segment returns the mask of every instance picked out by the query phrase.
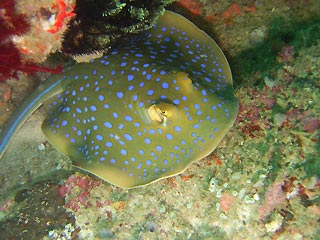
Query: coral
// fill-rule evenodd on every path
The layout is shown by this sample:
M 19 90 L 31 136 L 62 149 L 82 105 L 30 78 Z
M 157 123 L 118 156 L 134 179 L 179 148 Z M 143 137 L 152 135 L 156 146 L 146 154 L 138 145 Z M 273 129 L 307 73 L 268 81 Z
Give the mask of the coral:
M 258 211 L 260 218 L 261 219 L 265 219 L 276 207 L 285 205 L 286 199 L 286 195 L 284 191 L 283 190 L 283 183 L 281 182 L 277 182 L 269 186 L 269 187 L 265 195 L 265 199 Z
M 91 205 L 91 203 L 88 199 L 90 195 L 91 190 L 96 187 L 100 185 L 100 182 L 95 180 L 91 180 L 89 177 L 75 176 L 74 175 L 70 177 L 67 180 L 65 185 L 59 188 L 59 192 L 60 196 L 65 197 L 70 194 L 74 189 L 75 188 L 79 189 L 74 193 L 75 195 L 67 201 L 66 206 L 67 208 L 71 208 L 72 210 L 76 212 L 79 210 L 80 206 L 82 206 L 86 207 Z
M 115 41 L 132 34 L 138 33 L 151 27 L 159 15 L 164 11 L 164 7 L 175 0 L 164 0 L 160 1 L 152 0 L 153 1 L 129 0 L 122 1 L 116 0 L 112 1 L 98 0 L 77 0 L 74 12 L 77 15 L 70 21 L 68 29 L 64 35 L 63 52 L 77 55 L 80 54 L 88 54 L 108 49 Z
M 20 71 L 30 75 L 38 71 L 50 72 L 55 73 L 61 73 L 62 70 L 60 66 L 56 69 L 52 69 L 38 66 L 34 64 L 30 63 L 24 63 L 21 58 L 20 52 L 12 41 L 12 36 L 17 35 L 22 35 L 27 32 L 29 28 L 29 25 L 23 14 L 16 14 L 14 10 L 15 4 L 13 0 L 8 0 L 5 2 L 0 2 L 0 26 L 1 30 L 0 35 L 0 81 L 4 81 L 10 77 L 17 78 L 18 71 Z
M 55 33 L 59 31 L 62 28 L 65 18 L 72 17 L 76 15 L 73 12 L 74 6 L 72 6 L 72 9 L 68 11 L 66 3 L 62 0 L 56 0 L 59 11 L 58 15 L 57 15 L 55 23 L 53 27 L 47 30 L 47 31 L 51 33 Z

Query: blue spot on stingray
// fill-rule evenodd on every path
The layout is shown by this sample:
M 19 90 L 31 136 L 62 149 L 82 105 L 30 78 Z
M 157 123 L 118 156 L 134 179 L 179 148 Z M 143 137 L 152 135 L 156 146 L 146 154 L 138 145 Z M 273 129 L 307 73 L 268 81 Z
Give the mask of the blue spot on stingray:
M 127 76 L 127 80 L 130 81 L 132 81 L 134 79 L 134 75 L 132 74 L 128 74 Z
M 140 155 L 144 155 L 144 151 L 140 149 L 139 148 L 138 152 Z
M 100 101 L 104 101 L 104 97 L 101 93 L 98 98 L 99 98 Z
M 177 126 L 174 126 L 174 130 L 178 132 L 180 132 L 182 130 L 181 127 Z
M 112 142 L 107 141 L 106 143 L 105 141 L 105 146 L 108 147 L 112 147 L 113 143 L 112 145 Z
M 114 118 L 118 118 L 118 113 L 114 112 L 113 111 L 113 116 Z
M 165 37 L 164 40 L 166 42 L 170 42 L 171 38 L 170 40 L 170 37 Z
M 151 160 L 146 160 L 146 165 L 151 165 L 152 161 L 151 163 Z
M 132 98 L 134 102 L 138 100 L 138 96 L 136 94 L 135 95 L 134 94 Z
M 173 138 L 172 134 L 167 133 L 166 136 L 166 137 L 168 140 L 172 140 Z
M 133 139 L 133 137 L 129 134 L 125 133 L 124 136 L 126 139 L 127 140 L 132 141 Z
M 95 112 L 97 110 L 96 107 L 97 106 L 91 105 L 90 108 L 91 111 Z
M 161 70 L 160 73 L 160 75 L 165 75 L 166 73 L 166 71 L 165 70 Z
M 103 140 L 103 136 L 98 134 L 97 136 L 96 134 L 96 138 L 98 141 L 102 141 Z
M 154 129 L 150 129 L 149 132 L 151 134 L 155 134 L 155 130 Z
M 121 92 L 117 92 L 117 97 L 120 99 L 124 98 L 123 97 L 123 92 L 119 91 Z
M 112 164 L 116 163 L 116 160 L 112 158 L 111 160 L 110 158 L 110 163 Z
M 163 82 L 162 84 L 162 88 L 165 89 L 166 89 L 170 86 L 169 85 L 167 82 Z
M 151 74 L 147 74 L 146 76 L 146 80 L 150 80 L 152 77 L 152 75 Z
M 125 149 L 121 149 L 120 152 L 122 155 L 127 155 L 127 150 Z
M 206 96 L 207 94 L 206 90 L 202 89 L 204 90 L 201 91 L 203 96 Z
M 147 95 L 151 96 L 152 94 L 153 96 L 154 91 L 151 89 L 150 88 L 147 92 Z
M 127 115 L 125 116 L 125 120 L 131 122 L 133 119 L 131 116 Z
M 135 122 L 134 125 L 136 127 L 140 127 L 140 123 L 139 122 Z
M 61 126 L 66 126 L 68 122 L 66 121 L 68 120 L 64 120 L 61 122 Z
M 146 144 L 150 144 L 151 142 L 150 138 L 146 137 L 144 140 L 144 141 Z

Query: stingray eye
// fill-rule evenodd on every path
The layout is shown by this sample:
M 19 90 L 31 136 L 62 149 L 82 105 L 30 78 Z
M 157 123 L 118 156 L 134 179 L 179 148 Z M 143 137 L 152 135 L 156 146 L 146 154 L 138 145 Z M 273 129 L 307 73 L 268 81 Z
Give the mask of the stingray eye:
M 168 112 L 164 109 L 159 107 L 157 104 L 152 104 L 148 109 L 148 113 L 150 117 L 153 121 L 158 122 L 160 124 L 166 125 L 168 115 L 167 117 Z

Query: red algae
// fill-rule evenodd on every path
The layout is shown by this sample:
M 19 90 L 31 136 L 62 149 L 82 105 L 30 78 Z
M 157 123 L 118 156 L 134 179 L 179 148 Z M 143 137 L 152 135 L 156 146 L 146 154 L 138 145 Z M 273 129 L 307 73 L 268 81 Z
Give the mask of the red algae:
M 60 196 L 65 197 L 70 194 L 76 187 L 77 191 L 77 192 L 75 196 L 71 199 L 66 202 L 66 207 L 71 209 L 76 212 L 79 210 L 80 206 L 81 205 L 86 207 L 91 205 L 91 203 L 88 199 L 90 195 L 91 190 L 100 185 L 101 182 L 97 180 L 93 180 L 91 179 L 87 176 L 79 176 L 71 175 L 66 181 L 65 185 L 64 185 L 59 188 L 59 192 Z
M 201 3 L 193 0 L 182 0 L 178 1 L 178 3 L 179 4 L 183 7 L 187 9 L 191 14 L 196 15 L 196 16 L 201 14 L 202 12 L 202 7 Z
M 318 128 L 319 130 L 320 124 L 320 120 L 318 118 L 314 117 L 309 117 L 311 118 L 307 118 L 302 120 L 303 126 L 303 131 L 305 131 L 309 133 L 314 133 Z
M 62 0 L 56 0 L 56 4 L 59 11 L 59 12 L 56 18 L 54 25 L 49 29 L 47 31 L 53 34 L 58 32 L 62 27 L 65 19 L 71 17 L 75 16 L 75 14 L 73 12 L 75 6 L 73 5 L 71 5 L 71 9 L 69 10 L 67 10 L 67 6 L 65 2 Z
M 261 219 L 265 219 L 274 209 L 275 208 L 279 206 L 283 206 L 286 202 L 286 195 L 284 191 L 283 190 L 283 183 L 281 182 L 277 182 L 275 183 L 274 183 L 270 186 L 269 187 L 265 195 L 265 198 L 262 204 L 259 208 L 258 212 Z
M 5 2 L 0 2 L 0 26 L 1 30 L 0 35 L 0 81 L 4 81 L 10 78 L 18 78 L 18 71 L 22 72 L 28 75 L 31 75 L 37 72 L 49 72 L 58 74 L 62 72 L 62 67 L 60 66 L 56 69 L 38 66 L 38 65 L 31 63 L 24 62 L 21 57 L 21 53 L 13 42 L 12 39 L 13 36 L 20 36 L 28 32 L 30 25 L 27 21 L 26 17 L 22 14 L 15 14 L 15 4 L 13 0 L 8 0 Z

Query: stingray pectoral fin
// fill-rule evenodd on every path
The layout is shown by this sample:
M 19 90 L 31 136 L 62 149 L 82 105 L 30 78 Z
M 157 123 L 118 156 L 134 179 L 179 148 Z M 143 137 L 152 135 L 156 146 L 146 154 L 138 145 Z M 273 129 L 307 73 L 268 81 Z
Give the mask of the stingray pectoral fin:
M 61 135 L 60 132 L 56 133 L 56 131 L 52 130 L 52 126 L 48 124 L 48 120 L 45 120 L 42 124 L 41 128 L 43 132 L 51 144 L 60 152 L 66 156 L 72 158 L 83 158 L 83 155 L 77 149 L 77 145 L 73 143 L 69 142 L 71 141 L 64 136 L 66 135 Z
M 132 188 L 138 185 L 132 178 L 128 178 L 127 174 L 121 169 L 113 166 L 103 167 L 102 168 L 100 164 L 84 164 L 78 165 L 78 161 L 73 161 L 74 165 L 78 168 L 90 173 L 111 183 L 119 187 L 126 188 Z

